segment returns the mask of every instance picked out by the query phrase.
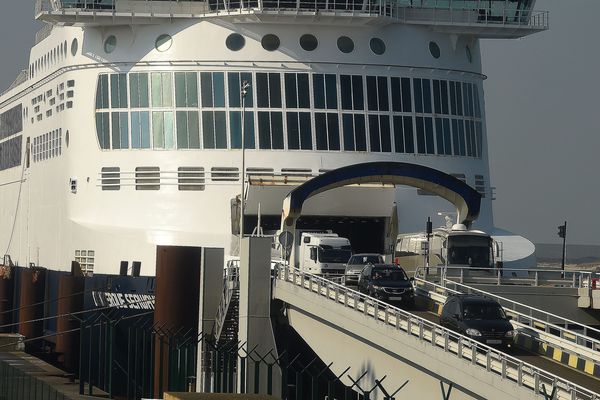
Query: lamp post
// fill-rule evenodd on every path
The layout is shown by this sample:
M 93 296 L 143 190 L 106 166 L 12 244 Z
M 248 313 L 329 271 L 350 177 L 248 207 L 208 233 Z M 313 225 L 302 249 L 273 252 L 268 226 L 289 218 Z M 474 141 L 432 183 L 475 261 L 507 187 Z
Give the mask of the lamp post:
M 244 231 L 244 208 L 245 186 L 245 99 L 249 89 L 251 85 L 247 80 L 242 81 L 240 94 L 241 94 L 241 145 L 242 158 L 241 177 L 241 184 L 240 207 L 240 219 L 239 223 L 240 229 L 240 236 L 239 253 L 241 258 L 241 250 L 242 242 Z

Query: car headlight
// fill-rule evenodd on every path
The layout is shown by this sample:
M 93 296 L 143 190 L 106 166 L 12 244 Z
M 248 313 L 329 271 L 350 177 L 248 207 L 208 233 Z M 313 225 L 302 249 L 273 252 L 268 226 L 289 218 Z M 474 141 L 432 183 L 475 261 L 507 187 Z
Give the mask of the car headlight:
M 466 330 L 467 335 L 471 336 L 478 337 L 482 336 L 480 332 L 476 329 L 474 329 L 470 328 Z
M 371 287 L 375 290 L 381 290 L 384 289 L 380 286 L 374 285 Z
M 505 336 L 509 338 L 513 338 L 517 335 L 517 331 L 515 330 L 511 330 L 507 332 L 506 332 Z

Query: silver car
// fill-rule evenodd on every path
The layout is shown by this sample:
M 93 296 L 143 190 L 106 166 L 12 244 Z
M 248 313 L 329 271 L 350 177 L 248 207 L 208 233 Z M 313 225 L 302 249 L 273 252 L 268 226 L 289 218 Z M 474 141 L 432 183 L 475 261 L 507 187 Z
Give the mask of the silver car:
M 375 253 L 362 253 L 358 254 L 355 254 L 351 256 L 345 267 L 344 280 L 345 285 L 350 286 L 356 286 L 358 283 L 359 276 L 361 272 L 367 264 L 383 264 L 384 262 L 382 255 Z

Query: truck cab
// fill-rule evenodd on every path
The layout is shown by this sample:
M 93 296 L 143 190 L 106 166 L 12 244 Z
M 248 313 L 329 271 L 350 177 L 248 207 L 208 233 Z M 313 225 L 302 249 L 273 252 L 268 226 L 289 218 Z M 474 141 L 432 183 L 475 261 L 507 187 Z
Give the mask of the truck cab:
M 345 265 L 352 254 L 352 250 L 350 242 L 347 238 L 340 237 L 334 233 L 313 233 L 303 232 L 300 236 L 300 243 L 296 250 L 296 254 L 298 254 L 296 267 L 304 271 L 315 274 L 344 274 L 345 269 Z

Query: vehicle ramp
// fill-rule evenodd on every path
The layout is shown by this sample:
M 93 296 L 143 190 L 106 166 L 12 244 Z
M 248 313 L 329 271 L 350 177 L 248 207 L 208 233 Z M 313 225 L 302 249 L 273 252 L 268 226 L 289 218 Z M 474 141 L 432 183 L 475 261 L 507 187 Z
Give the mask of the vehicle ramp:
M 326 363 L 332 363 L 330 370 L 339 375 L 350 365 L 350 373 L 343 378 L 345 383 L 351 385 L 352 372 L 368 369 L 372 378 L 386 376 L 386 385 L 400 387 L 408 381 L 395 398 L 452 399 L 578 399 L 600 400 L 600 395 L 522 361 L 407 312 L 320 277 L 291 268 L 280 268 L 273 285 L 273 297 L 287 303 L 287 314 L 290 324 Z
M 513 317 L 511 322 L 518 333 L 516 340 L 516 345 L 529 351 L 540 354 L 566 366 L 576 369 L 588 375 L 600 378 L 600 334 L 600 330 L 581 324 L 569 319 L 515 301 L 507 298 L 448 279 L 444 280 L 442 285 L 417 277 L 415 281 L 418 295 L 427 299 L 431 310 L 438 314 L 448 295 L 461 293 L 481 295 L 495 300 L 502 305 L 507 315 Z

